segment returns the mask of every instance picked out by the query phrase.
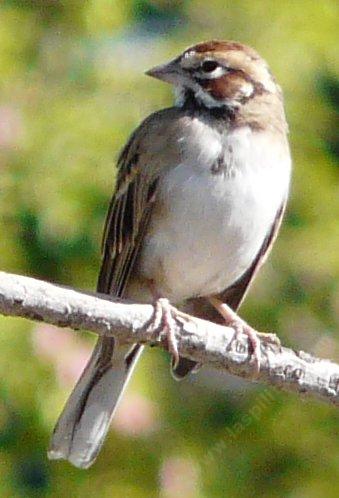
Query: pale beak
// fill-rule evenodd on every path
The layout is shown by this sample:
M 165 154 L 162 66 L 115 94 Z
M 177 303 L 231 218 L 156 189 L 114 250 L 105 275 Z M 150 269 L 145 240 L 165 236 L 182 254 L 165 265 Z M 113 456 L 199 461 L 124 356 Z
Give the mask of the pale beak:
M 168 63 L 156 66 L 145 72 L 145 74 L 154 78 L 170 83 L 177 83 L 180 78 L 181 80 L 182 74 L 182 70 L 178 62 L 178 58 Z

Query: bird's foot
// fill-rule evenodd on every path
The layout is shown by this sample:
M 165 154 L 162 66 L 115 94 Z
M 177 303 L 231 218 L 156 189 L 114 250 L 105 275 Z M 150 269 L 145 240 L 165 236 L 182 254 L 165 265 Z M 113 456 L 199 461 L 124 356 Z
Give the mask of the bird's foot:
M 159 332 L 163 331 L 166 335 L 167 347 L 173 358 L 173 366 L 176 367 L 179 361 L 179 356 L 176 337 L 175 336 L 175 321 L 182 323 L 188 320 L 190 316 L 178 310 L 170 304 L 169 300 L 165 298 L 159 298 L 155 301 L 154 308 L 154 314 L 150 325 L 151 329 L 156 335 L 159 341 Z
M 251 363 L 253 363 L 255 371 L 254 370 L 254 375 L 258 375 L 260 371 L 261 361 L 261 344 L 269 345 L 273 345 L 280 348 L 281 344 L 279 338 L 273 333 L 261 333 L 256 331 L 244 321 L 239 318 L 226 323 L 226 325 L 234 329 L 235 332 L 231 342 L 232 345 L 233 341 L 239 339 L 241 335 L 246 335 L 249 341 L 250 346 L 252 350 L 252 354 Z

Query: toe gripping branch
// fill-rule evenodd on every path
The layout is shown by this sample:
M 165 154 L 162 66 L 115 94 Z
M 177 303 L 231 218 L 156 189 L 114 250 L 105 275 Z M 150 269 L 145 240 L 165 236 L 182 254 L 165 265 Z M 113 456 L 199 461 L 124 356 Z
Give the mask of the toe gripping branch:
M 157 342 L 162 340 L 164 336 L 167 344 L 167 349 L 173 358 L 172 364 L 175 369 L 179 362 L 179 356 L 177 340 L 175 334 L 176 327 L 174 322 L 178 322 L 181 324 L 192 318 L 190 316 L 180 311 L 170 304 L 169 300 L 165 298 L 159 298 L 155 301 L 154 308 L 154 313 L 148 328 L 152 331 Z

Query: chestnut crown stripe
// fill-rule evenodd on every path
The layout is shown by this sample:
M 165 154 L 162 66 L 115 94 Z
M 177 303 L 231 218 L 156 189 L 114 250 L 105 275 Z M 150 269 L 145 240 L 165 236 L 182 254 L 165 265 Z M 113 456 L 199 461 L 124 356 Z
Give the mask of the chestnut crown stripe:
M 262 58 L 259 55 L 254 49 L 239 42 L 231 41 L 212 40 L 212 41 L 200 43 L 194 46 L 194 51 L 198 53 L 217 52 L 236 51 L 240 51 L 244 53 L 249 56 L 253 60 L 257 60 Z M 192 50 L 192 46 L 191 48 L 187 49 L 184 54 Z

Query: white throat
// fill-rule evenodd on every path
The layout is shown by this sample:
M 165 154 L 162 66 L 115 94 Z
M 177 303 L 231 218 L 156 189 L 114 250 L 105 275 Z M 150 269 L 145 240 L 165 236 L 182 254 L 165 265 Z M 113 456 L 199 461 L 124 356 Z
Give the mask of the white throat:
M 190 88 L 194 93 L 196 100 L 197 98 L 198 103 L 210 109 L 216 108 L 227 107 L 232 109 L 236 109 L 240 107 L 240 103 L 234 99 L 227 99 L 220 101 L 215 99 L 201 88 L 199 85 L 194 85 L 194 88 Z M 176 85 L 174 88 L 175 102 L 176 107 L 183 107 L 185 102 L 187 87 L 180 85 Z

